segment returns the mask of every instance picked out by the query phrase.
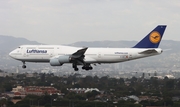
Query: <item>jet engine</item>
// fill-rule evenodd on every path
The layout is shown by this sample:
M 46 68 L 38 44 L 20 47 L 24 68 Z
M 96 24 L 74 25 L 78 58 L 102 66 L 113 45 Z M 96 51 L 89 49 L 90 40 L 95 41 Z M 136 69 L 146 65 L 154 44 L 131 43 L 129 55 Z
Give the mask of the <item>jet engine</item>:
M 53 66 L 60 66 L 64 64 L 65 63 L 69 63 L 71 59 L 70 56 L 60 56 L 58 57 L 54 57 L 50 59 L 50 65 Z

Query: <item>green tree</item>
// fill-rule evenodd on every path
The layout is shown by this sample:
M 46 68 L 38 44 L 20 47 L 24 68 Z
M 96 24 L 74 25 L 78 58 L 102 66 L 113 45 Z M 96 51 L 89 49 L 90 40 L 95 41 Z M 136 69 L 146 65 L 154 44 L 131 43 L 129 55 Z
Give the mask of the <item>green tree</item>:
M 12 84 L 8 83 L 5 83 L 3 87 L 4 87 L 5 91 L 10 92 L 8 91 L 12 91 Z
M 49 103 L 47 103 L 43 106 L 46 107 L 51 107 L 51 104 Z
M 91 91 L 93 92 L 88 92 L 86 93 L 86 97 L 89 99 L 94 99 L 96 95 L 97 95 L 101 94 L 95 90 Z

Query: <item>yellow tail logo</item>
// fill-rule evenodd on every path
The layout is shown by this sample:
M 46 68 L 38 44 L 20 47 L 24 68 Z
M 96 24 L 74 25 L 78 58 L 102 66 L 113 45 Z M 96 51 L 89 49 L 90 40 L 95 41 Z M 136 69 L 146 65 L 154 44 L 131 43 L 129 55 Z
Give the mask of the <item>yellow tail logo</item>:
M 158 33 L 160 32 L 154 31 L 150 34 L 149 38 L 151 42 L 155 44 L 160 42 L 161 38 L 161 35 Z

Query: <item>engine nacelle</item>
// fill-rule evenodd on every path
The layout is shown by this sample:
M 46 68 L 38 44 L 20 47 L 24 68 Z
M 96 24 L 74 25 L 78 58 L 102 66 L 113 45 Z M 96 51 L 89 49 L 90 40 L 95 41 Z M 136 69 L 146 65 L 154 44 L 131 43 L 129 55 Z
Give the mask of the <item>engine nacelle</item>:
M 65 63 L 69 63 L 70 61 L 70 56 L 58 56 L 60 57 L 55 57 L 50 59 L 50 65 L 53 66 L 60 66 L 64 64 Z
M 53 66 L 61 66 L 63 64 L 60 63 L 58 58 L 54 58 L 50 59 L 50 65 Z

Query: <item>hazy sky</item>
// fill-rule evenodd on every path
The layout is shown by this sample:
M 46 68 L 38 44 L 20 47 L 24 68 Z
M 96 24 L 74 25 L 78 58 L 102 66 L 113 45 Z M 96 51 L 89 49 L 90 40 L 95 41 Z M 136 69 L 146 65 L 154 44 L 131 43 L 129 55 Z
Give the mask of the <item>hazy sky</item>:
M 142 38 L 159 24 L 166 24 L 167 28 L 163 39 L 168 40 L 175 40 L 180 41 L 180 0 L 0 0 L 0 35 L 7 35 L 17 37 L 21 37 L 25 38 L 29 40 L 34 40 L 42 43 L 51 44 L 66 44 L 73 43 L 79 41 L 97 41 L 110 40 L 114 41 L 121 40 L 134 40 L 138 41 Z

